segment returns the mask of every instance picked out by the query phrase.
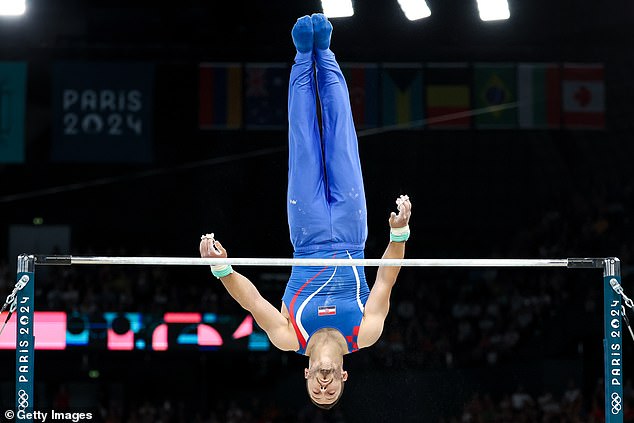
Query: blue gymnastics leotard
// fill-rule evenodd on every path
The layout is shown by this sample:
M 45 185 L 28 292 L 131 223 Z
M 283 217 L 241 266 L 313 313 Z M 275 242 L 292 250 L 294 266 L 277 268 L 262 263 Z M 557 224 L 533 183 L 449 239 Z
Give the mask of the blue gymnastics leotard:
M 289 163 L 287 205 L 288 222 L 295 258 L 362 258 L 367 236 L 367 215 L 364 189 L 356 135 L 346 82 L 333 52 L 329 49 L 297 54 L 291 71 L 288 102 L 289 118 Z M 298 266 L 293 269 L 283 297 L 300 345 L 298 353 L 304 354 L 311 335 L 323 328 L 336 328 L 347 340 L 349 353 L 358 350 L 357 337 L 369 291 L 363 267 L 308 267 Z M 321 106 L 322 132 L 321 137 L 317 114 L 317 90 Z

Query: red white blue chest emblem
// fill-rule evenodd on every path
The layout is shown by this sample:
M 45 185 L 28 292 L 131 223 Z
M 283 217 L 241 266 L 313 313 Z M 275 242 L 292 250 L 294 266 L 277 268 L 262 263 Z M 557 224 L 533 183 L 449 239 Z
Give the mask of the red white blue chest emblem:
M 336 315 L 336 306 L 319 306 L 318 309 L 318 316 L 325 316 Z

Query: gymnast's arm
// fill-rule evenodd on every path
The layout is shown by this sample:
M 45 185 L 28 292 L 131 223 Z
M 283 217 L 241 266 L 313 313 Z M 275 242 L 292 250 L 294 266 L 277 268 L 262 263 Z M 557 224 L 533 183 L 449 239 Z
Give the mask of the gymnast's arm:
M 267 334 L 272 343 L 281 350 L 294 351 L 299 348 L 297 338 L 289 319 L 285 317 L 262 296 L 254 285 L 249 279 L 235 271 L 219 279 L 232 297 L 238 302 L 241 307 L 250 312 L 258 324 Z M 200 245 L 200 251 L 201 257 L 226 258 L 228 253 L 216 239 L 202 238 Z
M 372 288 L 364 309 L 364 314 L 360 328 L 357 341 L 360 348 L 368 347 L 374 344 L 379 338 L 382 333 L 385 319 L 389 311 L 390 303 L 390 295 L 400 270 L 400 266 L 381 266 L 378 270 L 376 280 Z M 389 221 L 391 229 L 401 228 L 405 228 L 408 224 L 411 214 L 411 203 L 407 196 L 401 196 L 397 202 L 399 211 L 398 215 L 392 211 Z M 405 252 L 405 241 L 399 242 L 390 241 L 382 257 L 384 259 L 403 259 Z

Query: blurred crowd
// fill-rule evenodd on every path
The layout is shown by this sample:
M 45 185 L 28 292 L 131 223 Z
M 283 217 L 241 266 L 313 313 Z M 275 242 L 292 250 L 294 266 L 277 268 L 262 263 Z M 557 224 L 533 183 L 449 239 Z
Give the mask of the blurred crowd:
M 345 419 L 340 410 L 325 411 L 317 408 L 310 404 L 299 410 L 291 410 L 274 403 L 260 404 L 257 400 L 241 402 L 237 401 L 218 401 L 209 405 L 209 412 L 196 413 L 192 416 L 182 404 L 174 406 L 168 400 L 161 403 L 154 403 L 147 401 L 137 406 L 132 406 L 127 414 L 118 410 L 111 409 L 101 409 L 101 415 L 106 423 L 184 423 L 188 422 L 195 423 L 345 423 Z
M 84 409 L 84 411 L 93 413 L 95 421 L 106 423 L 288 423 L 345 423 L 346 421 L 340 409 L 324 410 L 315 407 L 307 402 L 304 406 L 297 409 L 290 407 L 282 401 L 264 400 L 257 398 L 235 398 L 229 399 L 220 396 L 210 399 L 206 404 L 193 404 L 189 401 L 169 398 L 144 398 L 142 394 L 137 397 L 124 402 L 109 400 L 103 397 L 99 406 Z M 78 411 L 71 406 L 70 394 L 65 384 L 61 384 L 54 393 L 51 408 L 59 412 L 67 412 Z
M 527 392 L 522 386 L 518 386 L 516 390 L 495 399 L 489 394 L 475 393 L 465 405 L 460 414 L 448 418 L 441 423 L 578 423 L 605 423 L 604 394 L 603 382 L 599 380 L 595 386 L 589 401 L 585 401 L 582 389 L 573 381 L 569 381 L 564 390 L 558 394 L 548 391 L 541 392 L 536 395 Z M 624 388 L 623 411 L 623 422 L 634 422 L 634 391 L 629 380 Z
M 244 399 L 215 399 L 205 405 L 206 411 L 193 411 L 184 402 L 167 399 L 160 400 L 156 399 L 132 400 L 127 405 L 111 402 L 102 405 L 94 412 L 100 420 L 106 423 L 247 423 L 345 423 L 352 420 L 343 414 L 340 407 L 328 411 L 319 409 L 308 403 L 300 409 L 292 409 L 282 402 L 262 401 L 258 398 Z M 574 381 L 570 380 L 559 392 L 546 390 L 531 394 L 521 385 L 514 390 L 501 395 L 477 392 L 472 395 L 454 415 L 450 412 L 437 423 L 605 423 L 603 383 L 599 379 L 588 399 L 584 397 L 583 389 Z M 634 390 L 629 379 L 624 389 L 624 423 L 634 422 Z M 53 408 L 60 411 L 69 410 L 67 393 L 62 384 L 55 397 Z M 420 421 L 431 421 L 422 417 Z

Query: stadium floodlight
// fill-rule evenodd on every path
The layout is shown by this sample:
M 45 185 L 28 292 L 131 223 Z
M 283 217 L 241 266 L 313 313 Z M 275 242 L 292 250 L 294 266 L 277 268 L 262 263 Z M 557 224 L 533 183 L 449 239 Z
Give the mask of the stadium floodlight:
M 509 19 L 510 15 L 509 5 L 507 0 L 477 0 L 480 19 L 484 21 L 501 20 Z
M 328 18 L 346 17 L 353 16 L 354 12 L 351 0 L 321 0 L 323 12 Z
M 19 16 L 24 14 L 26 10 L 25 0 L 0 0 L 0 16 Z
M 425 0 L 397 0 L 403 12 L 407 18 L 412 21 L 420 19 L 429 17 L 431 15 L 431 11 L 427 4 Z

